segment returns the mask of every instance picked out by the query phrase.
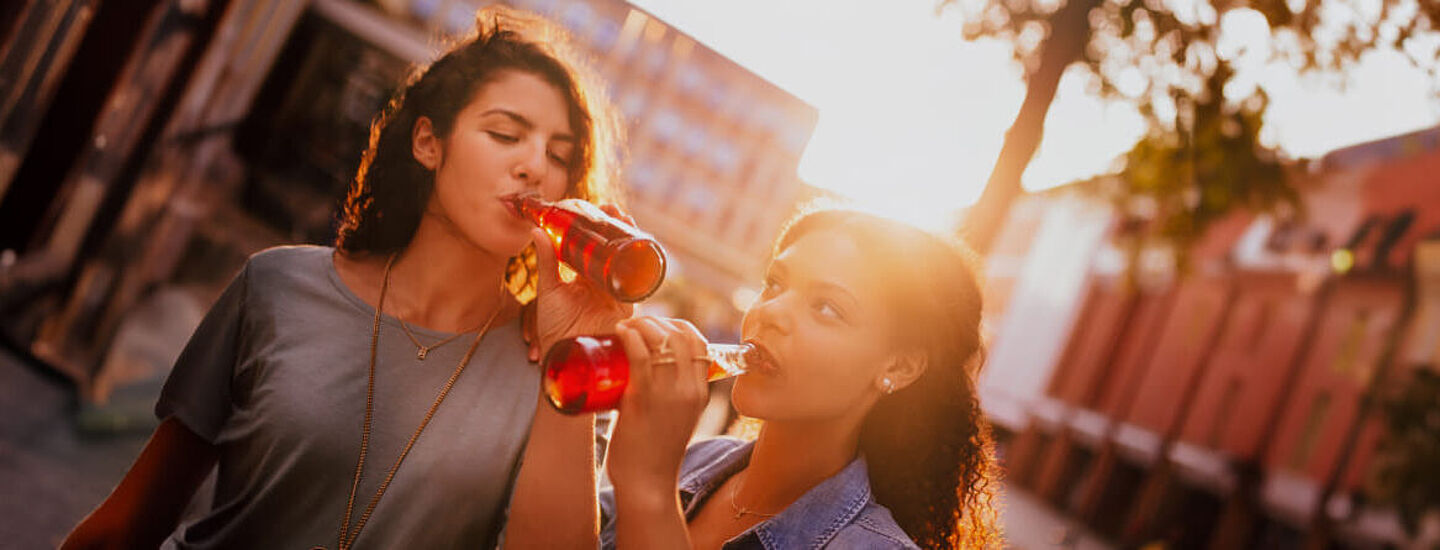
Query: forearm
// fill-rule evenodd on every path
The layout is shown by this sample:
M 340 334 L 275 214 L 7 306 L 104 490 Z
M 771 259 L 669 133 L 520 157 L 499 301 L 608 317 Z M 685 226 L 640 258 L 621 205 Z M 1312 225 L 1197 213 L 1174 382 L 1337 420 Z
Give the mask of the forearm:
M 173 418 L 162 423 L 121 482 L 99 507 L 83 520 L 67 538 L 61 547 L 67 549 L 94 548 L 156 548 L 174 529 L 196 489 L 208 474 L 217 459 L 214 447 L 200 439 Z
M 597 504 L 594 448 L 595 440 L 593 415 L 568 416 L 559 413 L 541 399 L 534 418 L 522 465 L 518 473 L 505 533 L 504 547 L 508 549 L 529 548 L 596 548 L 598 539 L 598 508 Z
M 643 549 L 670 549 L 691 547 L 687 524 L 679 503 L 677 492 L 672 484 L 668 489 L 657 486 L 653 488 L 621 487 L 617 486 L 615 492 L 616 501 L 615 524 L 616 546 L 624 550 Z

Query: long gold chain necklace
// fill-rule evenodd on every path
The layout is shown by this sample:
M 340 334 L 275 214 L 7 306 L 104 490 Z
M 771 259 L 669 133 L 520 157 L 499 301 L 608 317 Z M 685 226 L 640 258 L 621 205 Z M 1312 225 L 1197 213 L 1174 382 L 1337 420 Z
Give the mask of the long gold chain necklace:
M 384 479 L 352 530 L 350 526 L 356 495 L 362 475 L 367 454 L 373 420 L 375 376 L 376 362 L 382 310 L 388 289 L 395 256 L 391 255 L 387 262 L 379 298 L 375 309 L 370 350 L 365 414 L 362 432 L 361 448 L 337 544 L 337 550 L 347 550 L 352 547 L 361 530 L 367 523 L 379 501 L 388 488 L 401 464 L 471 359 L 483 336 L 488 330 L 502 308 L 497 306 L 496 310 L 478 332 L 458 365 L 440 391 L 417 428 L 387 473 Z

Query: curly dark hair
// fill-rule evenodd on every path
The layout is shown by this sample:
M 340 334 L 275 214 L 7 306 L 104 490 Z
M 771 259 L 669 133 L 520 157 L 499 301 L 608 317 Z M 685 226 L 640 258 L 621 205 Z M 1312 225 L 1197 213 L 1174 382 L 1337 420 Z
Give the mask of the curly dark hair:
M 350 255 L 386 255 L 403 250 L 413 237 L 434 187 L 434 175 L 412 156 L 412 130 L 419 117 L 429 117 L 438 135 L 449 136 L 458 113 L 475 97 L 481 87 L 508 71 L 522 71 L 538 76 L 561 91 L 569 106 L 569 121 L 577 140 L 566 195 L 596 202 L 616 202 L 616 195 L 612 190 L 620 128 L 595 76 L 577 58 L 563 29 L 538 15 L 500 6 L 491 6 L 477 12 L 475 31 L 455 42 L 448 51 L 427 67 L 417 67 L 372 122 L 368 146 L 342 205 L 336 248 Z M 526 269 L 526 258 L 519 257 L 511 262 L 512 272 Z
M 872 489 L 878 502 L 889 509 L 900 526 L 924 549 L 1000 547 L 1002 535 L 998 520 L 999 473 L 989 424 L 979 406 L 975 381 L 984 358 L 980 329 L 982 296 L 975 254 L 958 241 L 864 212 L 829 207 L 803 213 L 789 223 L 776 243 L 776 255 L 805 235 L 819 231 L 837 231 L 847 236 L 891 282 L 885 290 L 887 302 L 901 312 L 905 325 L 894 332 L 927 352 L 928 367 L 914 383 L 880 399 L 862 423 L 859 446 L 867 461 Z

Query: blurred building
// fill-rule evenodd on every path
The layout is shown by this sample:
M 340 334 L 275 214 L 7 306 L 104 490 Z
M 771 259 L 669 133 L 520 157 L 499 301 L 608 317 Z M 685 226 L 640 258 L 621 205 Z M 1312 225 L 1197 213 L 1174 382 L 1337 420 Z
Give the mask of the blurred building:
M 1440 336 L 1440 132 L 1438 128 L 1334 151 L 1299 179 L 1306 215 L 1288 220 L 1238 215 L 1217 225 L 1191 252 L 1196 269 L 1182 277 L 1142 253 L 1133 286 L 1126 284 L 1124 255 L 1110 243 L 1122 226 L 1100 205 L 1073 191 L 1057 190 L 1026 198 L 1009 224 L 990 266 L 993 292 L 1004 305 L 982 389 L 987 409 L 1009 436 L 1006 459 L 1010 479 L 1124 545 L 1169 538 L 1183 548 L 1381 547 L 1405 541 L 1394 510 L 1366 498 L 1376 472 L 1382 424 L 1377 400 L 1385 389 L 1404 382 L 1413 369 L 1437 369 Z
M 429 63 L 444 37 L 470 31 L 482 1 L 454 0 L 144 0 L 124 2 L 29 0 L 0 9 L 0 234 L 0 309 L 6 314 L 0 334 L 75 379 L 90 398 L 105 395 L 109 345 L 134 309 L 162 288 L 183 287 L 204 305 L 251 252 L 281 243 L 328 243 L 333 237 L 336 207 L 366 145 L 369 123 L 413 65 Z M 673 267 L 659 306 L 721 333 L 736 327 L 735 292 L 759 279 L 772 237 L 806 191 L 795 171 L 818 117 L 816 109 L 623 0 L 514 0 L 506 4 L 548 15 L 566 27 L 604 83 L 628 130 L 627 165 L 622 173 L 627 209 L 670 250 Z

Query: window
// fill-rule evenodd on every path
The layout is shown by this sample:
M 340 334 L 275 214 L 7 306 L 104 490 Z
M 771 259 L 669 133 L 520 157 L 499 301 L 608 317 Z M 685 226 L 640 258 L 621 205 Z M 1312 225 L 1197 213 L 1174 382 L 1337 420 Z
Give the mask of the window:
M 709 152 L 708 159 L 713 169 L 722 174 L 728 175 L 732 175 L 738 166 L 739 162 L 739 154 L 732 142 L 728 139 L 718 138 L 713 142 Z
M 639 116 L 643 110 L 647 102 L 646 98 L 639 90 L 628 90 L 623 95 L 620 101 L 620 108 L 624 115 L 629 118 L 633 118 Z
M 651 48 L 644 53 L 643 68 L 646 75 L 653 75 L 659 72 L 663 69 L 667 61 L 665 51 L 659 48 Z
M 702 91 L 707 85 L 705 75 L 696 67 L 688 65 L 681 69 L 677 83 L 679 90 L 687 94 Z
M 584 2 L 578 2 L 572 4 L 565 8 L 561 17 L 562 24 L 572 33 L 583 38 L 588 38 L 590 34 L 589 30 L 592 22 L 595 18 L 594 9 Z
M 1356 311 L 1341 339 L 1340 345 L 1332 367 L 1332 371 L 1339 374 L 1350 374 L 1356 371 L 1356 367 L 1367 335 L 1370 318 L 1370 312 L 1362 309 Z
M 716 202 L 715 194 L 703 184 L 691 185 L 685 196 L 685 203 L 691 211 L 697 214 L 707 212 L 713 207 Z
M 699 126 L 693 126 L 686 134 L 683 139 L 683 148 L 687 155 L 697 155 L 705 148 L 708 138 L 703 127 Z
M 593 43 L 596 49 L 602 51 L 607 51 L 613 47 L 618 40 L 621 30 L 620 24 L 614 21 L 606 19 L 601 21 L 594 30 Z
M 652 121 L 652 130 L 657 139 L 673 147 L 673 143 L 677 138 L 682 129 L 683 122 L 674 112 L 668 109 L 664 109 L 657 113 Z

